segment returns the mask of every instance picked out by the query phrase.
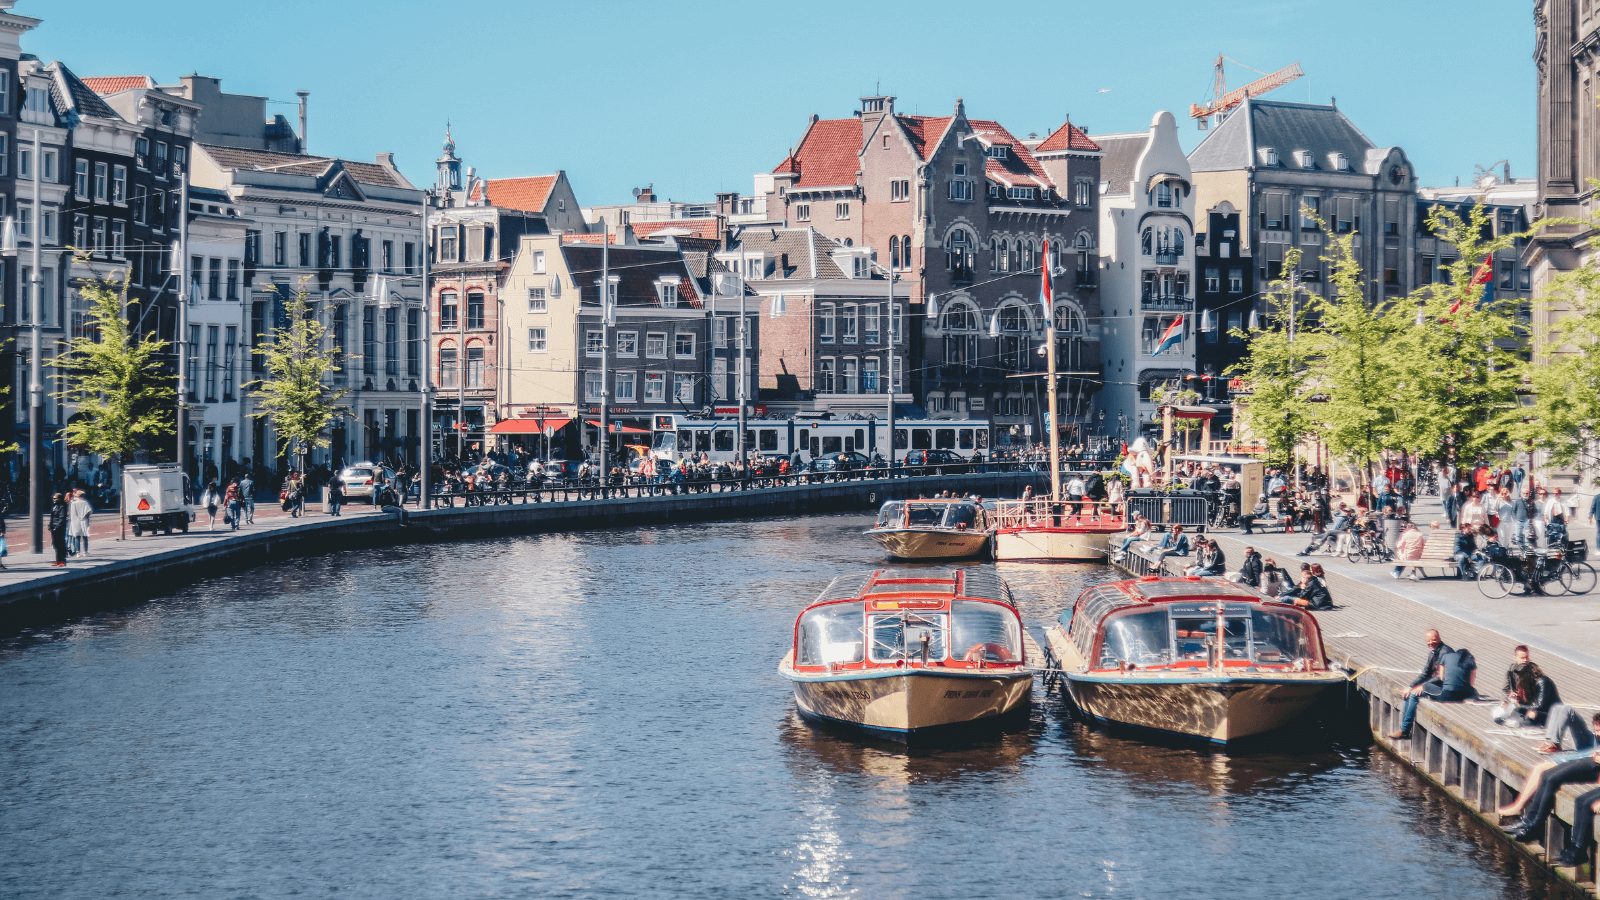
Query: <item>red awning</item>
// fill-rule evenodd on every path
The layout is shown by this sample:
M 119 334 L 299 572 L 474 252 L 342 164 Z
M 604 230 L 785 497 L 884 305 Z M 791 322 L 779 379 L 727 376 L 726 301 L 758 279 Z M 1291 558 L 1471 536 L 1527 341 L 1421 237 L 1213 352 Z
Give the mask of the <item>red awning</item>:
M 610 422 L 610 433 L 637 434 L 650 434 L 651 430 L 632 426 L 622 425 L 616 422 Z M 593 419 L 586 419 L 585 423 L 590 426 L 598 429 L 601 426 L 599 420 Z
M 517 418 L 501 420 L 490 429 L 491 434 L 542 434 L 547 427 L 553 432 L 559 430 L 572 421 L 570 418 L 553 416 L 542 418 Z

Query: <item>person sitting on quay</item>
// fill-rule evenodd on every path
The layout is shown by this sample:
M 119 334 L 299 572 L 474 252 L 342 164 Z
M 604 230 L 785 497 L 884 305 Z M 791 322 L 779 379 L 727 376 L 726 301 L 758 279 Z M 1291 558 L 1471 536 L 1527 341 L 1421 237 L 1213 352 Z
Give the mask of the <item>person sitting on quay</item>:
M 1313 553 L 1323 551 L 1329 541 L 1333 541 L 1333 552 L 1337 554 L 1343 549 L 1344 537 L 1349 530 L 1354 517 L 1354 511 L 1345 503 L 1341 501 L 1337 510 L 1332 513 L 1327 527 L 1315 533 L 1305 549 L 1296 553 L 1297 556 L 1308 556 Z
M 1476 665 L 1469 651 L 1454 649 L 1445 644 L 1437 630 L 1431 629 L 1425 633 L 1429 653 L 1418 676 L 1405 692 L 1406 699 L 1400 729 L 1387 735 L 1392 740 L 1409 740 L 1420 702 L 1425 697 L 1436 702 L 1458 702 L 1477 695 L 1472 685 L 1475 675 Z
M 1561 755 L 1542 762 L 1530 771 L 1520 792 L 1513 802 L 1497 810 L 1503 821 L 1509 819 L 1502 827 L 1517 841 L 1526 841 L 1538 836 L 1554 804 L 1555 797 L 1560 788 L 1568 784 L 1600 783 L 1600 750 L 1591 748 Z M 1595 727 L 1600 727 L 1600 712 L 1591 719 Z
M 1596 813 L 1600 813 L 1600 786 L 1581 794 L 1575 801 L 1572 827 L 1566 844 L 1554 860 L 1554 865 L 1566 867 L 1575 867 L 1583 864 L 1594 841 L 1594 825 Z
M 1157 554 L 1156 565 L 1159 568 L 1169 556 L 1187 557 L 1190 553 L 1190 543 L 1188 537 L 1183 532 L 1183 526 L 1174 524 L 1156 545 Z
M 1264 595 L 1270 598 L 1277 598 L 1296 585 L 1287 570 L 1277 564 L 1275 558 L 1265 558 L 1262 564 L 1261 582 L 1259 589 Z
M 1130 526 L 1130 530 L 1123 538 L 1120 546 L 1113 556 L 1113 563 L 1124 559 L 1130 546 L 1135 543 L 1145 540 L 1151 532 L 1151 524 L 1148 518 L 1142 513 L 1135 513 L 1134 519 Z M 1030 499 L 1029 492 L 1032 488 L 1025 488 L 1022 500 Z
M 1280 595 L 1279 599 L 1301 608 L 1317 611 L 1326 611 L 1334 608 L 1331 593 L 1325 583 L 1325 573 L 1321 564 L 1302 564 L 1298 583 Z
M 1240 569 L 1236 572 L 1226 576 L 1230 580 L 1260 590 L 1263 571 L 1263 560 L 1261 555 L 1252 545 L 1244 548 L 1244 554 Z
M 1210 539 L 1202 536 L 1197 538 L 1196 564 L 1185 570 L 1185 574 L 1192 577 L 1217 577 L 1226 574 L 1226 557 L 1220 546 Z
M 1426 538 L 1413 522 L 1404 522 L 1401 533 L 1396 543 L 1396 558 L 1397 562 L 1392 571 L 1392 577 L 1398 579 L 1409 569 L 1408 577 L 1412 580 L 1421 580 L 1421 566 L 1406 565 L 1420 560 L 1424 550 Z
M 1539 726 L 1548 724 L 1551 711 L 1561 698 L 1554 683 L 1530 657 L 1529 647 L 1519 644 L 1514 650 L 1514 662 L 1507 670 L 1504 688 L 1504 705 L 1496 709 L 1495 722 L 1517 726 L 1523 724 Z

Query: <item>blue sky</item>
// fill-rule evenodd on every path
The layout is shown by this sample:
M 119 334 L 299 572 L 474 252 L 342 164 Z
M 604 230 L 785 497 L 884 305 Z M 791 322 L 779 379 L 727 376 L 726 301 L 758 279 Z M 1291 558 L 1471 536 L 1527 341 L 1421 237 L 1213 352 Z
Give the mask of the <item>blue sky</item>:
M 660 197 L 707 200 L 715 190 L 750 191 L 752 172 L 770 169 L 798 139 L 810 115 L 848 116 L 864 93 L 893 93 L 900 111 L 946 115 L 959 95 L 973 117 L 998 119 L 1019 136 L 1053 127 L 1067 113 L 1093 133 L 1143 128 L 1162 107 L 1180 114 L 1209 95 L 1213 61 L 1219 52 L 1266 72 L 1299 60 L 1308 75 L 1271 96 L 1282 100 L 1337 103 L 1376 144 L 1403 146 L 1427 185 L 1470 179 L 1476 166 L 1509 159 L 1514 175 L 1534 176 L 1536 151 L 1531 4 L 1524 0 L 1262 0 L 1008 3 L 1004 4 L 814 0 L 804 4 L 483 0 L 278 0 L 266 6 L 221 0 L 149 0 L 134 14 L 124 0 L 18 0 L 16 12 L 45 18 L 23 48 L 45 59 L 62 59 L 81 75 L 148 73 L 165 83 L 192 71 L 222 77 L 224 90 L 269 96 L 292 120 L 295 89 L 310 89 L 310 151 L 361 159 L 392 150 L 412 181 L 429 184 L 445 121 L 452 120 L 460 154 L 484 176 L 499 177 L 567 170 L 582 203 L 621 202 L 635 185 L 652 181 Z M 1248 69 L 1232 67 L 1230 86 L 1255 77 Z M 1184 139 L 1191 147 L 1201 136 L 1185 119 Z

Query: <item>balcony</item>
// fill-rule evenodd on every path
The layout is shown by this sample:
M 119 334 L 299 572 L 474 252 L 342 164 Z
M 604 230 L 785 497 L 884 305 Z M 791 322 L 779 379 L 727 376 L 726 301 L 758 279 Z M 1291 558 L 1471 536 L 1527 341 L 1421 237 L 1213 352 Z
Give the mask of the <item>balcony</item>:
M 1091 289 L 1097 287 L 1097 280 L 1096 273 L 1092 271 L 1076 271 L 1075 286 L 1079 288 Z
M 1167 293 L 1148 291 L 1141 295 L 1141 307 L 1145 309 L 1181 312 L 1186 311 L 1192 311 L 1194 302 L 1193 298 L 1185 294 Z
M 1167 250 L 1159 250 L 1154 254 L 1155 264 L 1159 266 L 1176 266 L 1183 255 L 1169 249 Z

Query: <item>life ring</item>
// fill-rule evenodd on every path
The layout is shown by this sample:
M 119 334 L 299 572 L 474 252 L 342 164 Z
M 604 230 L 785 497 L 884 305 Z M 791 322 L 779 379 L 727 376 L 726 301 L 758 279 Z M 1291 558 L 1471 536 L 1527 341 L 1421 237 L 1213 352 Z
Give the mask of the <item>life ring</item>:
M 1010 648 L 1002 644 L 994 642 L 984 642 L 973 645 L 963 657 L 964 661 L 971 663 L 985 663 L 992 662 L 989 658 L 992 654 L 994 664 L 1003 665 L 1016 664 L 1012 658 Z

